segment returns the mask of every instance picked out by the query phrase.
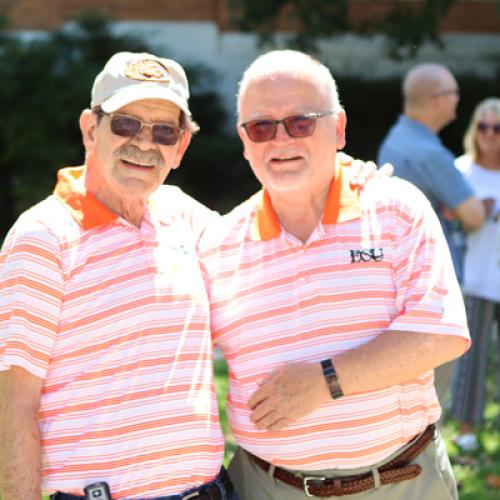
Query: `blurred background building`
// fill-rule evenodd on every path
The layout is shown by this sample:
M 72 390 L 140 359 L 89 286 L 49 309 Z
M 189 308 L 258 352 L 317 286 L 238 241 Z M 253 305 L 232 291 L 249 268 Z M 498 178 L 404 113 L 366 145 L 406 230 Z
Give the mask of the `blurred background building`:
M 262 50 L 258 43 L 259 37 L 255 32 L 243 32 L 237 19 L 242 2 L 231 0 L 150 0 L 143 2 L 132 0 L 0 0 L 0 7 L 7 15 L 10 27 L 25 32 L 25 36 L 36 36 L 40 31 L 57 29 L 83 11 L 94 9 L 113 19 L 113 30 L 117 33 L 132 33 L 143 38 L 156 52 L 176 58 L 187 64 L 204 64 L 215 70 L 219 78 L 217 89 L 228 111 L 233 112 L 238 80 L 244 69 Z M 319 39 L 317 56 L 333 70 L 335 76 L 354 76 L 370 79 L 377 79 L 400 75 L 417 62 L 431 60 L 444 63 L 454 72 L 490 76 L 496 72 L 500 59 L 500 2 L 496 0 L 457 0 L 453 2 L 442 1 L 433 3 L 450 4 L 449 10 L 438 21 L 438 32 L 443 43 L 440 47 L 428 41 L 422 44 L 414 58 L 395 59 L 388 52 L 387 38 L 380 34 L 362 35 L 347 32 Z M 386 17 L 397 8 L 421 8 L 424 0 L 351 0 L 346 2 L 350 26 L 358 29 L 368 22 Z M 283 7 L 276 26 L 275 44 L 279 47 L 287 46 L 291 36 L 301 25 L 293 16 L 288 2 L 281 2 Z M 310 2 L 312 8 L 319 2 Z

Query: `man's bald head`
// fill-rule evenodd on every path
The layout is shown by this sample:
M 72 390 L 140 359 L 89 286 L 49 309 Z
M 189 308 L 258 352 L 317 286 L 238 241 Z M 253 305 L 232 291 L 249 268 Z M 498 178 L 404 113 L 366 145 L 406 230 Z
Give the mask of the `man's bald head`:
M 427 63 L 415 66 L 406 75 L 403 82 L 404 108 L 405 115 L 426 125 L 436 132 L 455 119 L 456 115 L 456 108 L 459 100 L 458 85 L 453 75 L 445 66 L 434 63 Z
M 428 63 L 415 66 L 409 71 L 406 76 L 403 83 L 403 93 L 405 101 L 405 106 L 416 107 L 420 107 L 426 105 L 430 100 L 441 92 L 450 90 L 450 86 L 456 86 L 455 80 L 451 72 L 443 65 L 432 63 Z

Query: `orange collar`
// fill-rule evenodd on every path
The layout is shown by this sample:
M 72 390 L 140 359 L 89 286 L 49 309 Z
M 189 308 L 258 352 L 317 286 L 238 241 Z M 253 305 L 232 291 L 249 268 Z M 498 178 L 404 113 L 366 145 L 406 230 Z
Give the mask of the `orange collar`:
M 328 194 L 322 218 L 322 224 L 334 224 L 354 219 L 360 217 L 361 211 L 361 206 L 358 187 L 351 184 L 349 174 L 344 171 L 350 167 L 350 162 L 339 159 L 336 163 L 334 177 L 330 185 Z M 252 239 L 259 240 L 266 240 L 271 239 L 280 235 L 282 229 L 277 216 L 272 206 L 272 202 L 269 194 L 266 189 L 263 189 L 257 206 L 255 223 L 252 233 Z
M 118 215 L 113 212 L 85 188 L 84 180 L 85 166 L 75 167 L 64 168 L 58 171 L 57 178 L 57 183 L 53 194 L 65 207 L 82 228 L 86 230 L 109 223 L 117 219 Z

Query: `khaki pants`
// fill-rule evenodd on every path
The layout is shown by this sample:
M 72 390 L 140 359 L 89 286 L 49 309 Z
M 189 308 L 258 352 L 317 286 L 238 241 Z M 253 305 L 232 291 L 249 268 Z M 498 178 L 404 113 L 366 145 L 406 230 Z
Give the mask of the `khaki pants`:
M 347 500 L 358 500 L 362 499 L 377 500 L 457 500 L 458 496 L 455 481 L 444 443 L 437 431 L 434 438 L 423 452 L 413 462 L 420 464 L 423 472 L 416 478 L 398 483 L 383 485 L 376 489 L 343 497 Z M 228 471 L 238 493 L 240 500 L 303 500 L 308 498 L 304 491 L 296 488 L 272 478 L 258 466 L 249 460 L 248 456 L 240 447 L 236 452 L 229 466 Z M 320 475 L 328 477 L 360 474 L 368 472 L 370 467 L 355 469 L 307 471 L 301 471 L 305 475 Z M 381 467 L 402 451 L 398 451 L 375 466 Z
M 444 409 L 448 407 L 448 401 L 450 397 L 451 382 L 455 363 L 455 360 L 453 360 L 437 367 L 434 371 L 435 381 L 435 388 L 438 399 L 443 411 L 444 416 Z

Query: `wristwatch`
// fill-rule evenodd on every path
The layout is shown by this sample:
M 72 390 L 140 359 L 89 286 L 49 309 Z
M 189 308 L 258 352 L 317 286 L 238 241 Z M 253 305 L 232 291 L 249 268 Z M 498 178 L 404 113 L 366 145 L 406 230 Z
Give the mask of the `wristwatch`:
M 321 361 L 322 370 L 331 394 L 332 399 L 337 399 L 343 396 L 344 394 L 341 387 L 334 367 L 332 362 L 330 358 Z

